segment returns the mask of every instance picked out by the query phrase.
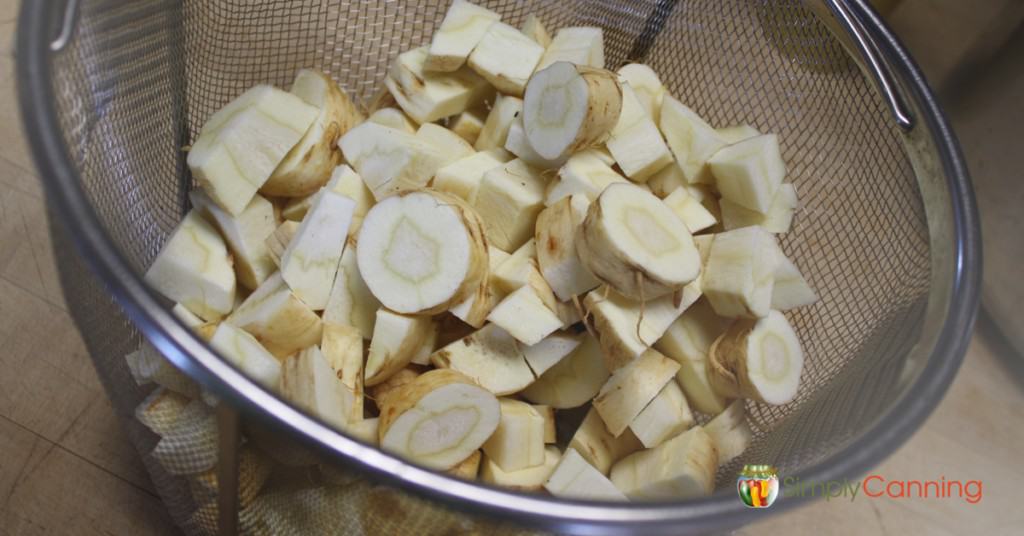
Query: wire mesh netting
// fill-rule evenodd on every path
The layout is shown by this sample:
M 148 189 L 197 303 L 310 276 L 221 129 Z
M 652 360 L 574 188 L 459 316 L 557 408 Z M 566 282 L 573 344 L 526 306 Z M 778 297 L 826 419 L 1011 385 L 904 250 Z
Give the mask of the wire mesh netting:
M 929 233 L 918 185 L 898 132 L 873 89 L 836 40 L 798 0 L 744 0 L 517 2 L 482 2 L 515 26 L 533 12 L 550 28 L 586 25 L 603 27 L 608 68 L 642 60 L 660 74 L 670 92 L 716 127 L 747 123 L 764 132 L 776 133 L 801 205 L 791 231 L 782 237 L 782 246 L 819 293 L 820 302 L 789 315 L 804 344 L 806 360 L 799 397 L 785 406 L 748 405 L 755 436 L 751 449 L 720 471 L 719 487 L 730 487 L 739 464 L 774 462 L 784 474 L 822 459 L 858 435 L 895 401 L 904 383 L 901 379 L 905 357 L 921 329 L 930 282 Z M 330 0 L 256 1 L 248 0 L 83 0 L 75 40 L 55 60 L 55 86 L 63 134 L 93 207 L 125 257 L 142 273 L 186 209 L 190 182 L 183 150 L 209 115 L 249 87 L 264 82 L 287 88 L 299 67 L 319 68 L 332 75 L 357 101 L 368 102 L 378 91 L 390 60 L 400 52 L 427 43 L 448 2 L 346 2 Z M 140 334 L 73 256 L 70 246 L 56 243 L 64 289 L 99 372 L 118 411 L 127 419 L 146 393 L 132 382 L 122 357 L 140 345 Z M 181 526 L 196 508 L 186 486 L 147 459 L 158 489 Z M 142 454 L 151 451 L 156 438 L 136 423 L 130 423 L 130 436 Z M 331 505 L 331 500 L 317 496 L 315 504 Z

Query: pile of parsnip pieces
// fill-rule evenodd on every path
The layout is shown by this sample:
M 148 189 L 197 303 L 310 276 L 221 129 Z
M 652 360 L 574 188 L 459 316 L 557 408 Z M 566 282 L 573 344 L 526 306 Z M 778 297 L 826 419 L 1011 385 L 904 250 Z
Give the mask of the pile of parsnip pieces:
M 455 0 L 431 42 L 393 58 L 381 92 L 365 114 L 327 74 L 302 69 L 288 92 L 269 86 L 255 86 L 209 118 L 189 150 L 188 164 L 199 188 L 191 193 L 192 209 L 169 238 L 144 278 L 175 304 L 175 313 L 250 377 L 334 427 L 426 467 L 518 490 L 544 490 L 556 496 L 612 500 L 682 498 L 710 494 L 718 467 L 741 454 L 752 438 L 744 403 L 785 404 L 796 397 L 804 355 L 784 312 L 818 299 L 774 237 L 789 230 L 798 203 L 775 137 L 745 125 L 715 129 L 670 94 L 652 68 L 637 63 L 606 71 L 601 28 L 565 27 L 551 35 L 533 15 L 517 30 L 490 10 Z M 565 410 L 588 406 L 581 424 L 563 422 Z

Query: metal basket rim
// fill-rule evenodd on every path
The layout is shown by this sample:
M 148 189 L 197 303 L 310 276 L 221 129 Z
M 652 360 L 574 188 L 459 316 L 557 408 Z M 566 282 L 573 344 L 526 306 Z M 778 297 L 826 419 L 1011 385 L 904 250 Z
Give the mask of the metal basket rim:
M 234 405 L 291 433 L 316 448 L 386 481 L 403 485 L 420 495 L 458 507 L 472 505 L 477 511 L 553 530 L 589 533 L 693 531 L 742 525 L 756 520 L 764 512 L 747 508 L 730 493 L 723 491 L 709 497 L 685 502 L 633 504 L 584 502 L 515 493 L 464 481 L 425 469 L 341 434 L 291 406 L 259 387 L 218 355 L 165 309 L 113 244 L 88 201 L 69 151 L 61 136 L 52 83 L 51 36 L 65 14 L 60 2 L 26 2 L 21 5 L 16 40 L 18 90 L 23 126 L 48 199 L 85 262 L 141 331 L 179 368 Z M 972 331 L 978 305 L 981 270 L 980 227 L 970 181 L 958 142 L 920 70 L 889 29 L 863 0 L 849 0 L 867 31 L 880 45 L 880 53 L 895 69 L 922 116 L 917 128 L 926 128 L 938 151 L 952 204 L 954 251 L 950 298 L 926 368 L 883 416 L 841 450 L 797 474 L 803 481 L 821 481 L 848 478 L 864 473 L 901 446 L 935 409 L 961 365 Z M 768 512 L 777 513 L 806 503 L 804 497 L 784 500 Z

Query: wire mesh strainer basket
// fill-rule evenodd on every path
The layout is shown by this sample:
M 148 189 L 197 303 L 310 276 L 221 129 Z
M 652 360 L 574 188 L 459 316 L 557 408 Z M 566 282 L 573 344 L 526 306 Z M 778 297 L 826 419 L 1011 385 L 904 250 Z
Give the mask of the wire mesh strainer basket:
M 745 463 L 773 463 L 782 475 L 813 482 L 855 476 L 881 461 L 915 430 L 940 399 L 962 359 L 973 322 L 980 269 L 978 226 L 969 182 L 955 140 L 918 70 L 863 0 L 589 0 L 558 2 L 481 1 L 515 25 L 534 12 L 551 28 L 594 24 L 604 28 L 608 66 L 643 60 L 654 68 L 674 95 L 716 126 L 746 123 L 777 135 L 802 207 L 782 245 L 821 295 L 820 303 L 791 315 L 807 354 L 799 398 L 784 407 L 748 406 L 756 439 L 742 457 L 720 471 L 717 494 L 705 499 L 674 503 L 596 504 L 512 493 L 458 480 L 417 467 L 333 431 L 256 386 L 219 358 L 166 310 L 166 305 L 143 284 L 140 277 L 186 209 L 190 180 L 182 150 L 214 111 L 257 82 L 286 86 L 301 66 L 330 72 L 354 98 L 366 101 L 379 89 L 391 57 L 428 41 L 449 2 L 351 2 L 336 0 L 72 0 L 23 4 L 18 42 L 21 100 L 27 132 L 50 198 L 56 250 L 65 295 L 116 410 L 127 418 L 145 394 L 131 380 L 122 358 L 145 336 L 181 369 L 243 412 L 284 429 L 339 462 L 465 512 L 496 515 L 548 530 L 599 532 L 623 531 L 680 533 L 736 526 L 753 518 L 732 491 L 738 467 Z M 179 483 L 147 460 L 158 489 L 180 523 L 187 502 Z M 154 445 L 149 433 L 129 421 L 129 435 L 143 454 Z M 772 510 L 779 511 L 801 502 L 787 497 Z

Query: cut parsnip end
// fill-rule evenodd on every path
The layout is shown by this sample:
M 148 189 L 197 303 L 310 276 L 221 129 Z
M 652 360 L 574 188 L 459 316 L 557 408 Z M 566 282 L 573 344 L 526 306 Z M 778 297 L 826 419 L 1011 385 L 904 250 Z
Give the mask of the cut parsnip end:
M 556 313 L 563 322 L 563 329 L 568 329 L 581 322 L 582 320 L 582 308 L 578 307 L 576 302 L 572 301 L 566 302 L 558 302 L 556 305 Z
M 276 272 L 242 302 L 225 321 L 231 324 L 240 327 L 254 336 L 267 350 L 280 359 L 320 342 L 322 333 L 321 319 L 310 307 L 295 296 L 282 279 L 280 272 Z
M 650 118 L 657 120 L 660 116 L 661 104 L 666 93 L 666 89 L 655 71 L 648 66 L 643 64 L 632 63 L 623 66 L 616 73 L 631 86 L 640 102 Z
M 385 85 L 380 85 L 376 90 L 369 98 L 365 100 L 363 107 L 369 116 L 367 119 L 369 121 L 373 114 L 380 110 L 387 108 L 395 108 L 399 105 L 396 100 Z
M 617 129 L 607 141 L 607 145 L 614 155 L 619 166 L 630 179 L 636 182 L 644 182 L 666 167 L 673 164 L 672 156 L 653 121 L 645 120 L 621 130 Z
M 329 180 L 325 186 L 326 189 L 350 198 L 356 203 L 352 223 L 349 228 L 349 237 L 353 236 L 357 233 L 362 220 L 366 212 L 375 202 L 373 194 L 367 187 L 360 176 L 346 164 L 335 167 Z M 316 193 L 303 197 L 291 198 L 282 210 L 281 215 L 284 219 L 298 223 L 302 221 L 316 198 Z
M 667 295 L 643 302 L 625 297 L 613 290 L 602 287 L 590 292 L 584 300 L 584 308 L 597 333 L 608 369 L 614 371 L 638 357 L 660 338 L 676 318 L 700 297 L 700 278 L 686 287 L 677 295 Z
M 736 400 L 721 413 L 711 420 L 704 428 L 714 442 L 718 455 L 719 465 L 723 465 L 742 454 L 751 442 L 753 433 L 746 419 L 744 401 Z
M 797 207 L 797 197 L 795 189 L 792 184 L 786 183 L 779 186 L 769 207 L 767 213 L 763 214 L 746 208 L 727 199 L 719 200 L 722 214 L 722 223 L 726 230 L 730 230 L 748 226 L 757 225 L 772 233 L 785 233 L 790 229 L 794 213 Z
M 175 303 L 171 310 L 171 311 L 186 327 L 195 328 L 203 324 L 203 320 L 193 313 L 186 307 L 179 303 Z
M 794 263 L 779 249 L 776 253 L 777 263 L 774 275 L 774 281 L 771 299 L 771 309 L 783 311 L 812 304 L 818 301 L 818 296 L 808 283 Z
M 417 124 L 399 108 L 391 107 L 387 107 L 374 111 L 367 119 L 367 121 L 411 134 L 415 133 L 417 129 Z
M 453 305 L 448 312 L 474 329 L 480 329 L 487 320 L 487 316 L 492 312 L 500 299 L 505 298 L 502 294 L 496 291 L 494 286 L 488 282 L 480 282 L 475 292 L 462 301 Z
M 324 322 L 355 327 L 363 339 L 370 339 L 373 333 L 377 312 L 381 304 L 372 293 L 360 274 L 357 261 L 356 246 L 350 240 L 341 257 L 329 297 L 322 316 Z
M 565 198 L 574 195 L 584 195 L 589 202 L 593 201 L 612 183 L 627 183 L 627 179 L 610 167 L 615 161 L 606 162 L 599 151 L 591 149 L 572 155 L 558 171 L 559 180 L 551 182 L 546 193 L 545 204 L 550 207 Z
M 336 145 L 339 138 L 350 129 L 365 120 L 362 114 L 344 91 L 327 74 L 309 69 L 300 69 L 294 81 L 290 92 L 316 108 L 319 113 L 316 119 L 298 142 L 277 166 L 273 173 L 259 190 L 266 196 L 299 197 L 315 193 L 329 180 L 332 170 L 341 163 L 341 154 Z
M 690 428 L 695 422 L 694 418 L 682 390 L 675 381 L 669 381 L 658 394 L 637 416 L 629 425 L 630 429 L 643 444 L 645 448 L 652 448 L 656 447 L 672 437 Z
M 617 437 L 621 435 L 640 413 L 658 394 L 668 382 L 672 380 L 679 369 L 679 364 L 655 350 L 649 350 L 637 358 L 615 371 L 594 399 L 594 408 L 601 417 L 611 434 Z
M 295 95 L 270 86 L 262 85 L 248 90 L 209 118 L 189 150 L 187 162 L 195 180 L 217 204 L 230 214 L 237 215 L 245 208 L 256 193 L 266 183 L 280 163 L 307 132 L 321 112 Z
M 504 148 L 512 123 L 522 111 L 523 100 L 515 97 L 504 95 L 499 95 L 493 105 L 474 146 L 479 151 L 483 151 Z
M 501 417 L 498 427 L 481 448 L 489 460 L 493 460 L 503 471 L 510 472 L 537 466 L 544 463 L 544 437 L 545 423 L 542 415 L 528 403 L 512 399 L 500 399 Z
M 755 320 L 741 319 L 733 323 L 711 347 L 709 358 L 711 384 L 716 391 L 725 396 L 750 398 L 762 402 L 775 405 L 787 404 L 796 396 L 803 364 L 803 353 L 797 335 L 783 314 L 772 310 L 766 317 Z
M 578 407 L 589 401 L 598 393 L 610 374 L 605 366 L 598 341 L 586 334 L 580 345 L 571 353 L 550 368 L 522 392 L 523 397 L 535 404 L 545 404 L 557 409 L 564 409 Z
M 602 142 L 607 138 L 618 121 L 623 105 L 623 91 L 615 74 L 605 70 L 582 66 L 563 61 L 559 61 L 537 72 L 527 84 L 524 99 L 523 121 L 525 133 L 530 144 L 542 158 L 553 160 Z
M 473 211 L 459 198 L 436 191 L 423 190 L 402 193 L 385 199 L 374 206 L 367 214 L 358 239 L 357 256 L 359 271 L 374 296 L 389 309 L 404 314 L 428 314 L 441 312 L 458 303 L 477 289 L 480 282 L 487 274 L 487 251 L 481 224 Z
M 716 131 L 721 138 L 728 144 L 733 144 L 762 134 L 755 128 L 749 125 L 736 125 L 734 126 L 718 128 Z
M 343 411 L 349 424 L 363 419 L 364 398 L 363 393 L 364 388 L 363 375 L 364 370 L 363 339 L 358 329 L 350 326 L 332 324 L 324 322 L 320 348 L 323 357 L 347 391 L 342 401 L 346 404 Z
M 483 129 L 486 118 L 486 109 L 475 108 L 477 109 L 464 111 L 456 116 L 450 122 L 450 130 L 472 146 L 475 143 Z
M 481 447 L 497 428 L 501 418 L 500 406 L 497 398 L 465 376 L 453 370 L 435 370 L 423 374 L 389 394 L 382 402 L 378 432 L 381 448 L 432 468 L 442 470 L 448 469 L 460 463 Z
M 486 483 L 520 491 L 538 491 L 542 489 L 544 483 L 550 476 L 561 458 L 561 453 L 556 446 L 547 446 L 544 450 L 544 459 L 543 464 L 514 471 L 504 471 L 499 464 L 487 457 L 482 461 L 480 472 L 480 480 Z
M 622 83 L 622 110 L 617 122 L 611 132 L 606 144 L 609 151 L 627 177 L 636 182 L 645 182 L 663 168 L 673 163 L 673 156 L 662 137 L 653 118 L 649 116 L 646 108 L 628 83 Z
M 577 349 L 582 342 L 584 335 L 568 332 L 558 332 L 550 335 L 538 343 L 523 348 L 524 357 L 536 376 L 540 376 L 557 364 Z
M 544 48 L 515 28 L 501 22 L 494 22 L 489 28 L 468 58 L 468 66 L 503 93 L 515 96 L 522 96 L 527 83 L 544 53 Z
M 452 116 L 479 105 L 493 95 L 493 90 L 488 82 L 467 67 L 460 68 L 451 73 L 445 73 L 426 71 L 425 66 L 429 53 L 427 47 L 420 47 L 401 54 L 393 61 L 384 82 L 389 91 L 405 113 L 419 124 L 430 123 L 446 117 Z
M 568 448 L 544 485 L 545 489 L 554 496 L 559 497 L 582 499 L 612 501 L 627 501 L 626 496 L 604 475 L 592 466 L 573 448 Z
M 652 449 L 643 450 L 620 461 L 611 469 L 611 480 L 629 499 L 681 499 L 705 496 L 712 494 L 718 463 L 717 453 L 710 437 L 699 425 L 671 439 Z
M 568 447 L 576 450 L 585 460 L 602 474 L 607 475 L 615 462 L 627 456 L 644 448 L 639 439 L 628 429 L 616 437 L 609 432 L 604 422 L 595 409 L 591 407 L 569 442 Z
M 552 39 L 546 28 L 535 14 L 529 14 L 521 26 L 522 33 L 546 49 L 551 44 Z
M 427 123 L 420 126 L 416 133 L 417 138 L 430 144 L 443 156 L 442 166 L 448 165 L 462 158 L 473 155 L 475 151 L 471 144 L 454 132 L 442 126 L 432 123 Z
M 481 451 L 477 450 L 467 458 L 446 471 L 451 475 L 466 480 L 475 480 L 480 470 L 483 456 Z
M 379 436 L 378 432 L 379 424 L 379 419 L 375 417 L 350 423 L 345 431 L 354 438 L 373 445 L 377 445 L 379 441 Z
M 520 159 L 516 159 L 484 173 L 482 180 L 473 203 L 473 207 L 483 221 L 488 242 L 505 251 L 514 251 L 533 236 L 536 218 L 543 207 L 544 193 L 547 181 L 539 172 Z
M 483 328 L 440 349 L 431 356 L 431 362 L 437 367 L 455 370 L 465 375 L 486 389 L 500 396 L 513 394 L 522 390 L 533 382 L 535 378 L 526 361 L 520 344 L 509 334 L 495 324 L 486 324 Z
M 403 386 L 410 383 L 420 376 L 423 372 L 421 368 L 415 366 L 409 365 L 392 374 L 384 381 L 368 388 L 368 394 L 376 403 L 379 408 L 384 399 L 391 393 Z
M 700 275 L 700 259 L 690 232 L 669 207 L 648 191 L 631 184 L 613 184 L 606 189 L 590 207 L 580 230 L 576 245 L 580 259 L 590 272 L 622 294 L 637 299 L 651 299 L 680 290 Z
M 401 315 L 382 308 L 378 310 L 364 373 L 366 386 L 371 386 L 381 383 L 410 363 L 412 359 L 423 343 L 431 326 L 430 317 Z
M 600 281 L 590 273 L 579 259 L 576 249 L 576 239 L 579 228 L 586 217 L 589 202 L 585 196 L 577 194 L 563 199 L 542 211 L 536 221 L 535 240 L 540 246 L 537 250 L 537 261 L 542 274 L 560 301 L 570 300 L 573 296 L 582 295 L 599 285 Z
M 194 331 L 198 337 L 208 342 L 211 340 L 214 334 L 221 323 L 220 321 L 216 321 L 212 322 L 208 322 L 194 328 Z
M 430 357 L 436 349 L 439 336 L 439 327 L 437 321 L 431 321 L 423 341 L 413 355 L 411 360 L 411 364 L 425 366 L 430 364 Z
M 333 171 L 331 177 L 326 186 L 329 190 L 352 199 L 355 203 L 353 214 L 353 219 L 348 232 L 349 238 L 357 235 L 366 213 L 375 202 L 373 194 L 366 185 L 359 174 L 354 171 L 351 167 L 346 164 L 337 167 Z
M 238 283 L 251 290 L 256 288 L 274 272 L 275 264 L 267 248 L 266 239 L 275 231 L 277 224 L 273 204 L 261 196 L 255 195 L 250 202 L 240 214 L 233 216 L 222 209 L 201 190 L 195 190 L 188 194 L 193 207 L 203 212 L 219 231 L 231 253 Z
M 424 70 L 448 72 L 456 71 L 462 66 L 493 23 L 500 20 L 500 15 L 492 11 L 463 0 L 453 0 L 439 28 L 434 34 L 424 65 Z
M 492 278 L 495 284 L 501 292 L 508 294 L 529 283 L 531 278 L 537 269 L 536 264 L 537 252 L 535 240 L 531 238 L 510 255 L 492 271 Z
M 728 324 L 725 320 L 717 316 L 706 300 L 699 300 L 670 325 L 661 339 L 655 344 L 655 348 L 681 365 L 677 379 L 684 391 L 689 402 L 696 410 L 709 415 L 717 415 L 726 409 L 727 400 L 712 389 L 707 372 L 707 360 L 710 347 L 725 330 Z
M 687 188 L 679 187 L 663 200 L 680 219 L 691 233 L 696 233 L 711 227 L 717 223 L 715 216 L 701 204 L 699 200 L 688 192 Z M 723 206 L 723 219 L 725 218 Z M 729 229 L 728 223 L 725 229 Z
M 557 426 L 555 412 L 554 408 L 546 405 L 533 405 L 533 408 L 540 414 L 544 421 L 544 429 L 543 438 L 545 444 L 553 444 L 557 442 Z
M 664 199 L 678 188 L 685 187 L 689 185 L 678 163 L 674 161 L 672 164 L 666 166 L 652 176 L 645 184 L 650 188 L 652 193 L 660 198 Z
M 760 318 L 767 315 L 770 307 L 778 247 L 773 236 L 756 225 L 716 234 L 711 247 L 702 284 L 703 291 L 717 314 L 724 317 Z
M 236 289 L 236 277 L 226 245 L 213 226 L 204 219 L 196 210 L 191 210 L 171 235 L 143 277 L 146 282 L 166 297 L 182 305 L 205 320 L 215 322 L 233 309 Z
M 297 406 L 339 429 L 345 429 L 349 423 L 351 418 L 352 394 L 339 379 L 317 346 L 312 346 L 283 360 L 281 375 L 280 390 L 283 397 Z
M 605 67 L 603 39 L 603 33 L 601 28 L 593 27 L 567 27 L 559 29 L 549 45 L 547 45 L 537 70 L 542 70 L 557 62 L 567 62 L 582 66 L 587 66 L 600 69 Z
M 434 189 L 456 195 L 468 203 L 472 203 L 476 197 L 479 188 L 485 173 L 502 165 L 511 160 L 511 155 L 502 149 L 483 151 L 464 157 L 441 168 L 437 172 L 431 185 Z
M 786 168 L 781 156 L 778 140 L 775 135 L 761 135 L 741 141 L 723 148 L 717 152 L 707 161 L 715 180 L 715 184 L 724 200 L 728 200 L 748 209 L 764 214 L 769 211 L 776 193 L 786 174 Z
M 210 340 L 210 345 L 248 376 L 268 389 L 277 390 L 281 375 L 281 366 L 277 359 L 260 344 L 253 336 L 241 329 L 226 323 L 220 323 Z
M 687 182 L 691 184 L 712 182 L 712 177 L 707 165 L 710 158 L 726 145 L 725 140 L 696 113 L 671 96 L 666 95 L 662 104 L 659 126 Z
M 281 210 L 281 217 L 287 222 L 299 223 L 304 217 L 312 203 L 315 194 L 303 197 L 290 199 Z
M 296 295 L 314 310 L 323 310 L 327 304 L 355 210 L 355 202 L 350 198 L 326 189 L 322 189 L 281 257 L 280 265 L 282 277 Z
M 374 123 L 366 122 L 352 129 L 340 139 L 339 144 L 346 160 L 360 175 L 377 200 L 384 198 L 401 191 L 425 187 L 434 175 L 448 160 L 434 145 L 412 134 Z
M 481 281 L 476 291 L 463 301 L 451 307 L 449 311 L 456 317 L 475 329 L 481 328 L 486 323 L 486 318 L 497 303 L 508 294 L 498 288 L 494 275 L 503 262 L 509 258 L 509 254 L 491 245 L 488 249 L 488 258 L 489 272 L 488 277 Z
M 505 330 L 522 343 L 528 346 L 538 344 L 546 337 L 562 327 L 562 320 L 544 302 L 534 286 L 525 285 L 507 296 L 493 308 L 487 319 Z

